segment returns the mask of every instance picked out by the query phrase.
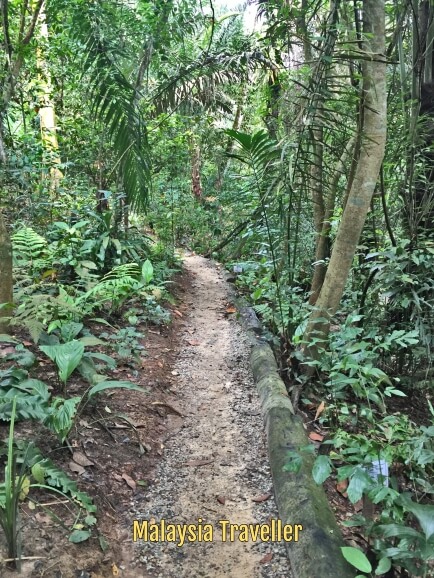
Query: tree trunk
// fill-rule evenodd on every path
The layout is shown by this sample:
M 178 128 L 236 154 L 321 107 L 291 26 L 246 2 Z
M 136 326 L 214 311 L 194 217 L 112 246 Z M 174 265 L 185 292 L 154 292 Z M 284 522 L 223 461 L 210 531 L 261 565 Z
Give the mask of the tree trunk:
M 314 272 L 310 291 L 309 304 L 314 305 L 318 299 L 325 277 L 327 268 L 325 261 L 330 255 L 330 241 L 329 236 L 331 228 L 331 219 L 333 215 L 339 179 L 344 174 L 346 165 L 348 158 L 353 151 L 356 139 L 352 138 L 348 143 L 338 163 L 328 192 L 324 199 L 325 205 L 324 216 L 316 243 L 315 259 L 314 266 Z
M 193 194 L 198 201 L 202 201 L 202 188 L 200 171 L 201 165 L 201 153 L 199 144 L 193 140 L 191 144 L 191 174 L 192 190 Z
M 12 257 L 12 246 L 10 236 L 4 218 L 0 210 L 0 304 L 7 303 L 12 303 L 13 299 Z M 2 308 L 0 311 L 0 333 L 6 333 L 8 330 L 8 322 L 4 318 L 10 316 L 10 308 Z
M 44 50 L 39 46 L 37 49 L 37 59 L 38 69 L 40 70 L 39 79 L 41 90 L 40 100 L 42 105 L 39 110 L 40 127 L 42 144 L 47 155 L 49 168 L 49 189 L 52 193 L 56 193 L 63 175 L 59 167 L 61 163 L 57 134 L 56 118 L 53 100 L 52 99 L 52 85 L 51 74 L 48 63 L 44 55 Z M 48 27 L 46 21 L 45 9 L 43 5 L 40 14 L 40 25 L 39 34 L 43 40 L 43 44 L 48 45 L 49 39 Z
M 304 339 L 307 343 L 305 354 L 312 359 L 317 359 L 321 345 L 328 336 L 331 315 L 336 313 L 350 272 L 357 245 L 367 216 L 384 155 L 386 138 L 387 110 L 385 45 L 385 0 L 363 0 L 363 25 L 364 35 L 363 50 L 365 58 L 363 68 L 363 110 L 362 145 L 352 185 L 348 197 L 322 288 L 315 309 L 310 316 Z

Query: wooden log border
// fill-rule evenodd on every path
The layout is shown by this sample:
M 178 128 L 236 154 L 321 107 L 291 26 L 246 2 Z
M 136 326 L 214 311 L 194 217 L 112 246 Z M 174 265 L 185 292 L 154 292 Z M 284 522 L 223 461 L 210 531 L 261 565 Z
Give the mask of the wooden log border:
M 297 451 L 310 443 L 301 418 L 295 414 L 284 383 L 278 374 L 278 368 L 272 349 L 260 335 L 257 318 L 253 310 L 237 301 L 240 320 L 247 331 L 252 344 L 250 362 L 254 380 L 260 397 L 263 416 L 266 428 L 269 459 L 274 485 L 274 491 L 280 518 L 283 524 L 301 524 L 303 528 L 300 533 L 298 542 L 286 542 L 286 547 L 291 566 L 293 578 L 354 578 L 356 571 L 343 558 L 340 547 L 345 545 L 334 515 L 330 507 L 323 487 L 316 484 L 312 476 L 312 468 L 315 456 L 304 452 L 302 466 L 297 473 L 284 471 L 284 467 L 288 460 L 288 451 Z

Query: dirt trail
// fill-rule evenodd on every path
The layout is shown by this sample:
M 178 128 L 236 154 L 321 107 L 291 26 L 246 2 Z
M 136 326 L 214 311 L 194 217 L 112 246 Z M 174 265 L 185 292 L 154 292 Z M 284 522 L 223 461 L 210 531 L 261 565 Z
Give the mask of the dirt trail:
M 218 520 L 228 520 L 234 524 L 264 523 L 277 516 L 273 497 L 257 502 L 273 491 L 264 438 L 264 428 L 256 394 L 248 369 L 249 348 L 245 334 L 226 309 L 230 298 L 230 289 L 217 269 L 206 260 L 197 256 L 186 256 L 185 269 L 193 279 L 193 293 L 186 297 L 190 311 L 182 338 L 184 345 L 172 373 L 177 376 L 172 392 L 183 417 L 171 416 L 171 435 L 165 442 L 164 452 L 156 473 L 155 483 L 149 491 L 132 499 L 129 517 L 158 523 L 162 520 L 172 524 L 196 524 L 200 518 L 203 524 L 213 524 L 213 542 L 188 542 L 180 548 L 176 542 L 153 542 L 140 540 L 134 544 L 134 558 L 127 561 L 124 566 L 135 578 L 206 577 L 212 578 L 289 577 L 290 572 L 282 543 L 222 541 L 222 530 Z

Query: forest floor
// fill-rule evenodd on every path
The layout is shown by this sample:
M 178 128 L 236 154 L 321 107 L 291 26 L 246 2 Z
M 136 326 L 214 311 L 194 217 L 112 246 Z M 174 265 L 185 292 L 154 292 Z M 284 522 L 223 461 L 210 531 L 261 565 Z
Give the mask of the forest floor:
M 23 576 L 34 578 L 147 578 L 194 577 L 287 578 L 291 575 L 283 543 L 223 541 L 220 519 L 235 524 L 263 524 L 277 517 L 268 462 L 263 421 L 248 364 L 250 350 L 246 336 L 236 320 L 231 287 L 224 281 L 224 272 L 205 259 L 194 255 L 185 255 L 183 274 L 177 277 L 174 292 L 178 304 L 172 308 L 173 320 L 169 327 L 149 329 L 144 340 L 145 354 L 141 357 L 139 372 L 126 364 L 115 369 L 115 379 L 131 379 L 147 388 L 146 395 L 132 391 L 118 391 L 98 399 L 97 408 L 88 408 L 80 418 L 72 438 L 72 453 L 58 446 L 45 429 L 33 431 L 18 430 L 19 435 L 33 437 L 40 448 L 79 481 L 80 488 L 91 494 L 98 508 L 96 537 L 77 545 L 67 542 L 67 534 L 46 512 L 47 505 L 68 523 L 71 513 L 62 501 L 40 496 L 46 507 L 23 505 Z M 159 524 L 163 520 L 168 524 L 195 524 L 210 536 L 212 524 L 212 542 L 187 542 L 181 547 L 170 541 L 133 540 L 133 520 Z M 70 387 L 74 394 L 84 387 L 78 378 Z M 12 578 L 18 574 L 1 567 L 1 577 Z M 127 415 L 135 429 L 118 417 Z

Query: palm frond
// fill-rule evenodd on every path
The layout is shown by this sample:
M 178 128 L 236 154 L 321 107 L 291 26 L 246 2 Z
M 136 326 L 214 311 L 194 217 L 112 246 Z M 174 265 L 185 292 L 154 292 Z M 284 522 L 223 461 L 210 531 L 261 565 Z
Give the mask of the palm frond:
M 191 101 L 195 99 L 205 106 L 216 105 L 224 111 L 233 110 L 234 106 L 218 88 L 227 83 L 239 83 L 259 69 L 276 69 L 275 63 L 258 50 L 250 50 L 237 53 L 233 53 L 225 51 L 209 54 L 204 53 L 198 58 L 181 67 L 167 78 L 163 79 L 154 92 L 152 99 L 158 113 L 179 107 L 183 102 Z
M 120 64 L 125 57 L 121 44 L 110 37 L 108 25 L 113 21 L 113 11 L 126 9 L 116 3 L 108 6 L 100 0 L 77 2 L 53 0 L 48 2 L 47 9 L 59 10 L 59 5 L 69 12 L 71 33 L 75 41 L 80 56 L 84 79 L 89 83 L 89 94 L 92 112 L 101 124 L 107 129 L 117 160 L 113 168 L 119 170 L 123 189 L 129 205 L 136 210 L 145 209 L 151 184 L 149 149 L 145 124 L 137 104 L 136 91 L 122 72 Z M 110 8 L 110 18 L 106 18 L 105 11 Z

